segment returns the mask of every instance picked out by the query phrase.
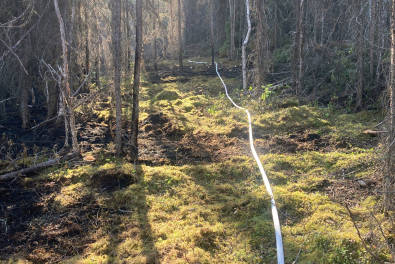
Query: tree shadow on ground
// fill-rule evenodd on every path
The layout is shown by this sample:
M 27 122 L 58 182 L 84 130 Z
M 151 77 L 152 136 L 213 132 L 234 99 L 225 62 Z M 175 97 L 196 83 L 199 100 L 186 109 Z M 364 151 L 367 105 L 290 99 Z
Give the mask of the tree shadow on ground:
M 190 176 L 192 181 L 199 186 L 201 186 L 206 193 L 202 201 L 206 208 L 214 207 L 218 218 L 223 223 L 233 230 L 236 235 L 237 244 L 229 246 L 233 249 L 228 253 L 230 254 L 237 254 L 233 250 L 240 244 L 245 243 L 249 245 L 249 252 L 244 251 L 249 260 L 247 262 L 271 263 L 275 261 L 276 257 L 276 249 L 275 238 L 270 206 L 270 199 L 264 192 L 263 184 L 260 179 L 252 163 L 250 170 L 246 170 L 234 164 L 231 166 L 225 166 L 217 171 L 210 169 L 210 166 L 205 165 L 189 167 L 185 169 L 185 173 Z M 293 257 L 297 254 L 300 245 L 287 243 L 286 247 L 288 255 Z M 296 217 L 296 215 L 283 216 L 281 220 L 284 222 L 284 217 Z M 257 175 L 255 178 L 251 175 Z
M 137 166 L 132 180 L 128 181 L 118 175 L 118 180 L 114 178 L 118 171 L 105 170 L 89 175 L 83 174 L 78 176 L 66 175 L 57 179 L 43 178 L 35 180 L 28 184 L 16 183 L 10 183 L 9 189 L 4 188 L 0 189 L 1 205 L 1 219 L 6 219 L 0 223 L 1 253 L 0 260 L 11 261 L 18 259 L 25 259 L 34 263 L 53 263 L 63 261 L 70 263 L 78 263 L 92 253 L 101 259 L 105 258 L 105 263 L 120 263 L 124 261 L 129 261 L 128 257 L 138 256 L 142 263 L 156 264 L 160 263 L 159 254 L 155 246 L 155 240 L 148 216 L 149 208 L 146 197 L 144 185 L 144 173 L 140 166 Z M 131 241 L 137 241 L 138 249 L 134 252 L 124 242 Z M 99 250 L 92 250 L 101 241 L 105 241 Z M 13 204 L 8 208 L 2 205 Z M 129 189 L 135 187 L 136 192 Z
M 149 264 L 160 264 L 160 256 L 158 251 L 155 245 L 155 238 L 153 234 L 152 228 L 148 217 L 149 205 L 148 207 L 145 190 L 144 188 L 139 198 L 143 206 L 138 209 L 138 216 L 139 224 L 141 232 L 141 238 L 143 242 L 143 251 L 147 258 L 146 263 Z M 138 182 L 142 184 L 144 183 L 144 172 L 141 165 L 136 165 L 136 173 L 138 177 Z

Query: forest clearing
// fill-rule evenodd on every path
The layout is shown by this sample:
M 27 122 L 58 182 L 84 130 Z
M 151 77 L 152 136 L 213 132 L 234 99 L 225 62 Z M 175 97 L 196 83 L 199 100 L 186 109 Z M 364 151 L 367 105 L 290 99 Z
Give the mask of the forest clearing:
M 112 0 L 108 1 L 6 0 L 0 6 L 0 263 L 288 263 L 356 264 L 361 263 L 395 263 L 394 184 L 393 165 L 395 66 L 395 1 L 370 0 L 368 6 L 354 0 L 347 11 L 340 2 L 292 0 L 281 4 L 268 0 L 235 1 L 191 0 Z M 346 20 L 360 19 L 369 29 L 352 35 L 353 30 L 342 28 Z M 265 171 L 260 171 L 250 149 L 256 151 Z M 276 228 L 274 208 L 278 211 L 281 232 Z M 273 190 L 272 198 L 265 182 L 265 172 Z M 252 139 L 245 109 L 251 114 Z M 371 43 L 382 46 L 371 52 Z M 326 29 L 334 29 L 325 41 Z M 42 31 L 54 33 L 51 37 L 43 36 Z M 371 28 L 378 29 L 371 38 Z M 357 31 L 364 26 L 356 23 Z

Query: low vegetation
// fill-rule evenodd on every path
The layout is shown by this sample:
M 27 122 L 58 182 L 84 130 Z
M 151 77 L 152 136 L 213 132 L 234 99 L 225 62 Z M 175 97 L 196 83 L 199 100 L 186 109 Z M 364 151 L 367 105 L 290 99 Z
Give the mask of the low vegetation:
M 24 239 L 15 240 L 17 251 L 9 247 L 2 250 L 5 263 L 45 263 L 49 262 L 72 263 L 273 263 L 276 253 L 269 198 L 262 185 L 259 173 L 249 153 L 244 114 L 233 108 L 224 96 L 218 78 L 194 77 L 180 80 L 175 77 L 164 78 L 161 83 L 144 82 L 142 94 L 143 130 L 142 141 L 152 138 L 164 141 L 174 139 L 181 142 L 195 136 L 195 140 L 212 138 L 226 140 L 221 150 L 215 144 L 206 146 L 209 156 L 188 160 L 189 151 L 184 158 L 151 159 L 150 164 L 134 165 L 123 159 L 112 158 L 109 143 L 102 151 L 86 153 L 95 158 L 82 164 L 67 164 L 23 181 L 22 186 L 46 186 L 39 197 L 39 213 L 32 213 L 27 230 L 14 233 Z M 363 131 L 374 126 L 381 117 L 376 112 L 342 113 L 337 110 L 300 104 L 287 106 L 266 106 L 267 112 L 254 112 L 254 129 L 258 150 L 273 186 L 280 213 L 287 264 L 297 259 L 299 263 L 380 263 L 391 258 L 385 241 L 389 236 L 389 225 L 380 209 L 381 200 L 376 191 L 381 184 L 379 168 L 380 154 L 373 148 L 377 143 L 377 139 L 365 135 Z M 253 109 L 264 101 L 248 99 L 248 95 L 241 95 L 239 101 Z M 162 123 L 160 137 L 152 121 L 154 116 Z M 102 110 L 97 115 L 106 123 L 111 115 Z M 238 83 L 235 79 L 227 79 L 230 88 Z M 213 155 L 225 151 L 224 155 Z M 193 147 L 192 141 L 186 141 Z

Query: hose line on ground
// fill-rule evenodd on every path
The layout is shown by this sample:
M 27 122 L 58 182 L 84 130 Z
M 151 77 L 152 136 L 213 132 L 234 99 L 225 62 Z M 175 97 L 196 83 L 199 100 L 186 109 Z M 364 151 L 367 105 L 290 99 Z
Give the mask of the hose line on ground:
M 254 141 L 252 127 L 252 120 L 251 115 L 248 109 L 242 107 L 236 104 L 229 95 L 227 87 L 220 74 L 218 70 L 218 65 L 219 64 L 215 63 L 216 68 L 216 72 L 224 87 L 225 91 L 227 97 L 235 107 L 241 110 L 246 112 L 248 118 L 249 128 L 249 134 L 250 148 L 254 158 L 259 168 L 266 190 L 270 196 L 271 200 L 272 217 L 274 225 L 276 241 L 277 253 L 277 260 L 278 264 L 284 264 L 284 255 L 282 237 L 280 223 L 277 209 L 274 197 L 270 183 L 262 164 L 254 146 Z
M 276 243 L 277 253 L 277 264 L 284 264 L 284 254 L 282 238 L 281 229 L 278 213 L 272 189 L 269 180 L 254 146 L 254 141 L 252 127 L 252 120 L 251 115 L 248 109 L 242 107 L 236 104 L 230 96 L 226 85 L 218 70 L 218 65 L 215 61 L 215 67 L 216 73 L 220 80 L 225 90 L 226 96 L 235 107 L 243 111 L 247 114 L 249 126 L 249 138 L 250 148 L 254 158 L 257 164 L 263 180 L 266 190 L 269 195 L 271 199 L 271 208 L 273 221 L 275 232 Z M 206 62 L 202 62 L 189 60 L 190 63 L 201 64 L 209 64 Z

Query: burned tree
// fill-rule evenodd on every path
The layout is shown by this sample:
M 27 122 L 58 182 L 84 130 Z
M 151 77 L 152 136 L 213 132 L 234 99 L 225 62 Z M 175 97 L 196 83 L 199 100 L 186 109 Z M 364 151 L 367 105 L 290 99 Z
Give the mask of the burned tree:
M 59 9 L 58 0 L 53 0 L 54 5 L 58 20 L 60 29 L 62 47 L 63 57 L 63 65 L 62 74 L 63 80 L 61 90 L 62 97 L 64 102 L 66 114 L 65 115 L 66 123 L 65 121 L 66 127 L 66 134 L 67 132 L 67 125 L 69 125 L 70 130 L 72 137 L 72 144 L 73 152 L 79 152 L 79 147 L 77 137 L 77 132 L 75 124 L 75 117 L 73 105 L 73 99 L 71 93 L 70 82 L 70 78 L 68 58 L 68 50 L 66 38 L 65 26 Z
M 116 151 L 117 155 L 120 155 L 122 151 L 122 107 L 120 86 L 121 84 L 121 0 L 111 0 L 112 24 L 112 49 L 113 53 L 114 75 L 114 93 L 116 109 L 116 132 L 115 139 Z
M 137 0 L 136 3 L 136 50 L 134 70 L 133 92 L 133 98 L 132 121 L 132 129 L 131 144 L 132 148 L 131 150 L 132 158 L 136 161 L 138 158 L 138 133 L 139 125 L 138 127 L 139 119 L 139 92 L 141 68 L 142 56 L 143 37 L 142 16 L 142 0 Z

